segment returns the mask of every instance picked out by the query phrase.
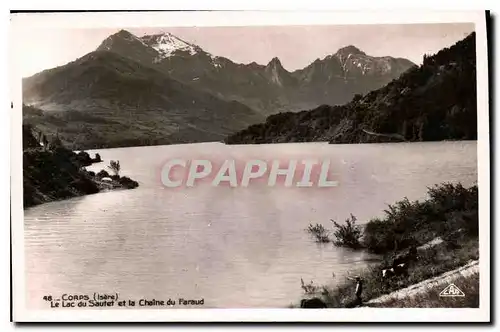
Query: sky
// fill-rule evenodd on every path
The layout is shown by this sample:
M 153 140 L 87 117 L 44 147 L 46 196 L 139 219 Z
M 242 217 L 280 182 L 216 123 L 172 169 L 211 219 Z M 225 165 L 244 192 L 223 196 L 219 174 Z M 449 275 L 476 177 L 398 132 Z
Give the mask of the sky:
M 441 23 L 443 24 L 343 25 L 313 26 L 209 27 L 123 28 L 139 37 L 148 34 L 169 32 L 186 41 L 197 45 L 213 55 L 226 57 L 237 63 L 249 63 L 254 61 L 265 65 L 274 57 L 278 57 L 285 69 L 291 71 L 305 67 L 315 60 L 334 53 L 340 48 L 350 45 L 354 45 L 369 55 L 378 56 L 389 56 L 406 58 L 417 64 L 422 64 L 423 54 L 433 54 L 445 47 L 449 47 L 473 31 L 475 26 L 471 23 Z M 64 29 L 46 28 L 33 31 L 20 32 L 15 37 L 20 49 L 18 60 L 21 62 L 21 73 L 24 78 L 43 70 L 66 64 L 96 49 L 103 40 L 121 29 Z

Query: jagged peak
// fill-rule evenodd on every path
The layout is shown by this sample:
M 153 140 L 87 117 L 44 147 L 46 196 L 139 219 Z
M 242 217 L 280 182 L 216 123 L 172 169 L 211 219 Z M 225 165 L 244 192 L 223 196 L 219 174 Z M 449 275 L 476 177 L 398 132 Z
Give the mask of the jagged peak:
M 336 54 L 340 55 L 344 55 L 348 56 L 349 54 L 362 55 L 366 55 L 366 53 L 360 50 L 360 49 L 353 45 L 349 45 L 339 49 Z
M 108 37 L 106 40 L 119 38 L 131 41 L 137 41 L 142 43 L 142 41 L 137 36 L 126 30 L 122 29 L 120 30 L 114 34 Z
M 277 57 L 273 57 L 270 61 L 266 66 L 266 68 L 271 69 L 273 69 L 281 71 L 287 71 L 283 66 L 279 58 Z
M 280 61 L 278 57 L 273 57 L 270 61 L 267 66 L 274 66 L 278 65 L 278 66 L 282 67 L 281 61 Z
M 143 41 L 133 34 L 126 30 L 122 29 L 117 32 L 111 35 L 104 40 L 96 50 L 111 50 L 113 45 L 117 42 L 122 41 L 137 43 L 143 44 L 143 45 L 147 47 L 147 46 Z
M 122 29 L 120 30 L 113 35 L 122 36 L 132 36 L 136 37 L 133 34 L 128 31 L 124 29 Z

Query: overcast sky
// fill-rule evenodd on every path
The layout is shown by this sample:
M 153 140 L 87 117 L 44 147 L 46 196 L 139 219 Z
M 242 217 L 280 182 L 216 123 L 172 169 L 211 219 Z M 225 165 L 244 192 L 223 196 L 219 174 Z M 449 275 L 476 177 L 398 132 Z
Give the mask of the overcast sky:
M 473 24 L 465 23 L 447 24 L 368 25 L 294 26 L 250 27 L 209 27 L 195 28 L 177 27 L 141 29 L 135 28 L 125 29 L 139 36 L 167 31 L 186 41 L 197 45 L 214 55 L 223 56 L 239 63 L 249 63 L 254 61 L 260 64 L 266 64 L 274 57 L 278 57 L 286 69 L 290 71 L 304 67 L 315 60 L 336 52 L 339 48 L 349 45 L 354 45 L 369 55 L 402 57 L 421 65 L 423 54 L 432 54 L 455 43 L 474 30 Z M 16 37 L 21 46 L 20 58 L 22 65 L 22 74 L 25 78 L 42 70 L 66 64 L 96 49 L 106 37 L 118 31 L 118 29 L 37 29 L 36 33 L 31 32 Z

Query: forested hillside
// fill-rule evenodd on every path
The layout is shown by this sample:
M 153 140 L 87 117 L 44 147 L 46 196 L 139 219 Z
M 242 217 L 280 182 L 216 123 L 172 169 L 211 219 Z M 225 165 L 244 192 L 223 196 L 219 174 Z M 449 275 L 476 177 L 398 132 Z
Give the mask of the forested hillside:
M 342 106 L 330 106 L 324 105 L 309 111 L 280 113 L 268 117 L 265 123 L 253 125 L 227 138 L 226 144 L 246 144 L 325 141 L 333 143 L 357 143 L 401 141 L 474 140 L 477 136 L 475 32 L 464 39 L 432 56 L 425 56 L 421 66 L 412 68 L 384 87 L 364 95 L 356 95 L 352 101 Z

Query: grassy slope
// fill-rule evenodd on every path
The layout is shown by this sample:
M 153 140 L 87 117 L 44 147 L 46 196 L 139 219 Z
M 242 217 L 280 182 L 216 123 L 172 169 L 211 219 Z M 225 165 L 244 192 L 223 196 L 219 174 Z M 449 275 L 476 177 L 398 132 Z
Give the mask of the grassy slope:
M 389 207 L 384 218 L 371 220 L 364 229 L 363 244 L 365 249 L 384 255 L 383 263 L 357 272 L 364 280 L 363 300 L 366 301 L 436 276 L 464 265 L 470 261 L 479 259 L 478 220 L 478 196 L 477 187 L 465 188 L 460 185 L 445 184 L 429 189 L 429 198 L 424 202 L 403 200 Z M 419 250 L 419 259 L 409 264 L 408 276 L 395 276 L 389 279 L 382 279 L 382 269 L 390 265 L 395 254 L 411 246 L 421 246 L 437 237 L 441 237 L 444 241 L 432 247 Z M 336 288 L 324 287 L 314 289 L 314 295 L 322 297 L 329 307 L 352 307 L 354 303 L 354 284 L 350 282 L 341 283 Z
M 428 279 L 462 266 L 466 264 L 471 260 L 479 259 L 478 240 L 469 240 L 459 248 L 451 248 L 446 244 L 429 249 L 421 253 L 419 260 L 410 266 L 408 272 L 408 277 L 404 276 L 397 276 L 387 279 L 382 279 L 382 272 L 383 264 L 356 272 L 364 279 L 364 284 L 363 301 L 367 301 Z M 327 287 L 322 290 L 322 296 L 329 307 L 340 308 L 353 306 L 354 300 L 354 284 L 347 282 L 333 289 Z M 394 306 L 398 306 L 398 302 L 394 301 Z
M 431 288 L 424 293 L 403 299 L 394 299 L 384 302 L 370 305 L 370 307 L 381 307 L 416 308 L 479 308 L 479 273 L 472 274 L 474 275 L 459 278 L 453 282 L 465 295 L 465 297 L 440 297 L 439 295 L 443 288 Z

